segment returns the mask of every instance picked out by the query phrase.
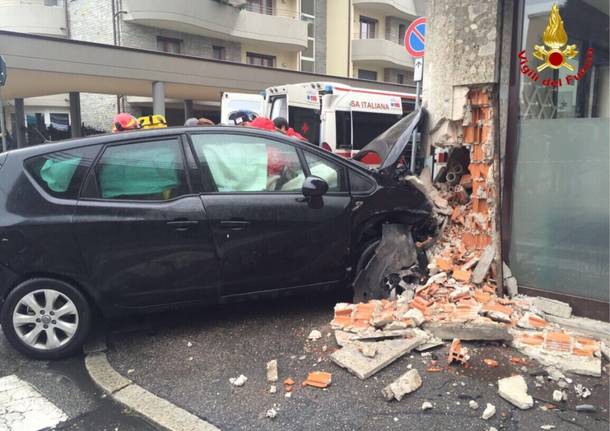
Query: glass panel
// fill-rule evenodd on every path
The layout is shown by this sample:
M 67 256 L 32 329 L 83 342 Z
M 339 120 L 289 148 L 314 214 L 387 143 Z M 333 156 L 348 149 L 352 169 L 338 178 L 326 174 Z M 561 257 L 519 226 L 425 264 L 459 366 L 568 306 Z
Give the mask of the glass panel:
M 315 29 L 314 24 L 311 20 L 307 20 L 311 22 L 308 23 L 308 37 L 313 38 L 315 37 Z
M 309 72 L 313 73 L 314 71 L 314 62 L 309 60 L 302 60 L 301 63 L 301 71 L 305 72 Z
M 315 9 L 314 0 L 301 0 L 301 12 L 310 15 L 314 16 L 315 14 Z
M 274 96 L 271 100 L 272 105 L 271 114 L 271 118 L 274 119 L 278 117 L 288 118 L 287 100 L 286 96 Z
M 73 199 L 77 197 L 83 178 L 96 156 L 99 150 L 100 146 L 91 146 L 52 153 L 32 158 L 25 162 L 25 168 L 34 178 L 39 185 L 48 193 L 56 197 Z
M 548 23 L 552 2 L 544 3 L 534 0 L 527 0 L 525 4 L 522 40 L 529 68 L 537 73 L 538 80 L 520 74 L 520 110 L 511 224 L 510 267 L 520 284 L 539 289 L 609 301 L 609 221 L 610 205 L 608 192 L 610 155 L 608 143 L 610 139 L 608 104 L 608 8 L 594 7 L 596 3 L 577 0 L 560 1 L 558 10 L 564 23 L 568 41 L 559 48 L 563 59 L 574 71 L 562 65 L 557 69 L 547 65 L 538 70 L 550 57 L 551 47 L 544 44 L 543 35 Z M 588 48 L 594 49 L 591 67 L 577 80 L 572 77 L 586 65 Z M 564 50 L 574 44 L 578 55 Z M 550 82 L 562 83 L 551 87 Z M 532 56 L 535 48 L 539 55 Z
M 358 69 L 358 78 L 361 79 L 371 80 L 376 81 L 377 79 L 377 72 L 375 71 L 370 71 L 362 69 Z
M 314 57 L 314 40 L 312 39 L 308 39 L 307 47 L 302 53 L 302 55 L 303 57 L 312 58 Z
M 374 184 L 371 180 L 360 174 L 353 171 L 354 170 L 349 170 L 350 190 L 354 193 L 366 193 L 372 191 Z
M 303 177 L 303 171 L 295 148 L 289 145 L 257 137 L 225 134 L 200 134 L 191 136 L 196 152 L 201 164 L 207 165 L 218 192 L 300 192 L 303 181 L 291 181 L 299 177 Z
M 342 168 L 334 163 L 308 152 L 305 152 L 305 156 L 311 175 L 317 176 L 323 179 L 328 183 L 329 191 L 333 191 L 336 192 L 341 191 L 341 174 Z
M 50 113 L 50 126 L 58 130 L 63 131 L 67 131 L 69 127 L 69 115 L 61 113 Z
M 107 148 L 96 166 L 96 176 L 101 198 L 114 199 L 145 200 L 168 200 L 188 193 L 188 186 L 186 185 L 182 151 L 178 139 L 170 139 L 166 140 L 114 146 Z

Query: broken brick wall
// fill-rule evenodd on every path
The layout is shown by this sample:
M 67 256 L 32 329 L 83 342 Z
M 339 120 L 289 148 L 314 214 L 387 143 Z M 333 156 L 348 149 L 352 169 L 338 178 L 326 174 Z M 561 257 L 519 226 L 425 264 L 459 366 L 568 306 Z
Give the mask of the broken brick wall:
M 476 0 L 429 0 L 427 4 L 426 48 L 423 87 L 423 102 L 429 113 L 423 148 L 427 157 L 431 156 L 434 148 L 450 149 L 466 148 L 471 158 L 466 174 L 471 176 L 472 188 L 470 198 L 473 210 L 464 216 L 465 234 L 462 240 L 467 249 L 482 249 L 493 242 L 497 249 L 495 268 L 501 273 L 500 232 L 500 173 L 506 133 L 508 85 L 511 46 L 513 0 L 494 0 L 483 2 Z

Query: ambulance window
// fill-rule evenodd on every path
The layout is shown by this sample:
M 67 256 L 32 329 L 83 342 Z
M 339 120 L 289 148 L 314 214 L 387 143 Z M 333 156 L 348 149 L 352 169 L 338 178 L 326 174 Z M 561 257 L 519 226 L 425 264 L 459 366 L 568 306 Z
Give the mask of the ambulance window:
M 336 121 L 336 149 L 351 149 L 351 113 L 348 111 L 336 111 L 335 115 Z
M 271 96 L 271 118 L 274 119 L 278 117 L 282 117 L 286 118 L 288 117 L 287 112 L 287 100 L 285 95 L 283 96 Z
M 319 116 L 316 110 L 291 106 L 289 109 L 289 123 L 292 128 L 306 138 L 311 143 L 317 146 L 319 145 L 319 129 L 320 121 Z
M 400 115 L 374 113 L 366 112 L 354 112 L 352 113 L 353 117 L 353 134 L 354 138 L 353 147 L 354 150 L 360 150 L 376 137 L 396 123 L 401 117 Z

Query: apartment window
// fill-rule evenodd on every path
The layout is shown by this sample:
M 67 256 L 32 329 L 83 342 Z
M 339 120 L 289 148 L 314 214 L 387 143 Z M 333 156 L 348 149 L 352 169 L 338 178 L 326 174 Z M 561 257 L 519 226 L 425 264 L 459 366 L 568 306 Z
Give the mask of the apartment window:
M 399 73 L 398 75 L 397 73 L 397 83 L 400 84 L 404 84 L 404 75 Z
M 181 48 L 182 40 L 158 36 L 157 39 L 157 49 L 164 52 L 177 54 L 181 54 Z
M 258 13 L 272 15 L 274 14 L 273 9 L 273 0 L 247 0 L 247 7 L 246 5 L 247 10 Z
M 63 4 L 60 4 L 60 0 L 44 0 L 44 6 L 60 6 Z
M 249 52 L 246 54 L 247 58 L 247 63 L 253 65 L 263 66 L 268 67 L 275 67 L 276 57 L 267 55 L 259 54 Z
M 371 39 L 375 38 L 377 22 L 376 20 L 364 16 L 360 16 L 360 39 Z
M 358 78 L 361 79 L 376 81 L 377 79 L 377 73 L 376 71 L 372 71 L 360 69 L 358 71 Z
M 226 51 L 225 47 L 219 46 L 214 46 L 212 47 L 213 51 L 213 58 L 217 60 L 225 60 L 226 58 Z
M 301 20 L 308 23 L 307 29 L 308 33 L 308 44 L 306 49 L 302 51 L 300 56 L 301 60 L 301 71 L 310 72 L 315 72 L 315 9 L 314 0 L 301 0 Z
M 399 27 L 398 38 L 398 42 L 400 45 L 404 45 L 404 41 L 406 30 L 406 26 L 402 24 L 400 24 Z

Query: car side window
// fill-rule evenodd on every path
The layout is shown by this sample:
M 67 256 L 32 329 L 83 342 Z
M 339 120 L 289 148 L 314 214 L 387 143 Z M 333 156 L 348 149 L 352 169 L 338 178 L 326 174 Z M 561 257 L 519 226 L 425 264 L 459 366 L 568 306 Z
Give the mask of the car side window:
M 125 144 L 107 147 L 94 168 L 94 177 L 96 188 L 91 188 L 88 183 L 85 197 L 94 197 L 106 199 L 127 200 L 169 200 L 189 193 L 189 189 L 186 179 L 182 149 L 178 137 L 154 141 Z
M 328 191 L 333 192 L 338 192 L 343 191 L 343 186 L 342 188 L 343 181 L 342 177 L 343 169 L 337 164 L 309 152 L 305 152 L 305 158 L 309 168 L 311 175 L 319 177 L 323 179 L 327 182 L 329 187 Z
M 349 172 L 350 189 L 352 193 L 367 193 L 372 191 L 374 187 L 374 183 L 368 178 L 361 174 L 354 171 L 350 169 Z
M 235 134 L 193 134 L 191 137 L 196 154 L 203 168 L 209 172 L 218 192 L 300 192 L 304 176 L 303 170 L 296 149 L 290 145 L 260 137 Z M 301 177 L 301 182 L 292 180 Z
M 92 164 L 100 149 L 101 145 L 96 145 L 64 150 L 34 157 L 25 161 L 24 166 L 38 184 L 49 194 L 54 197 L 66 199 L 76 199 L 78 195 L 83 179 Z

